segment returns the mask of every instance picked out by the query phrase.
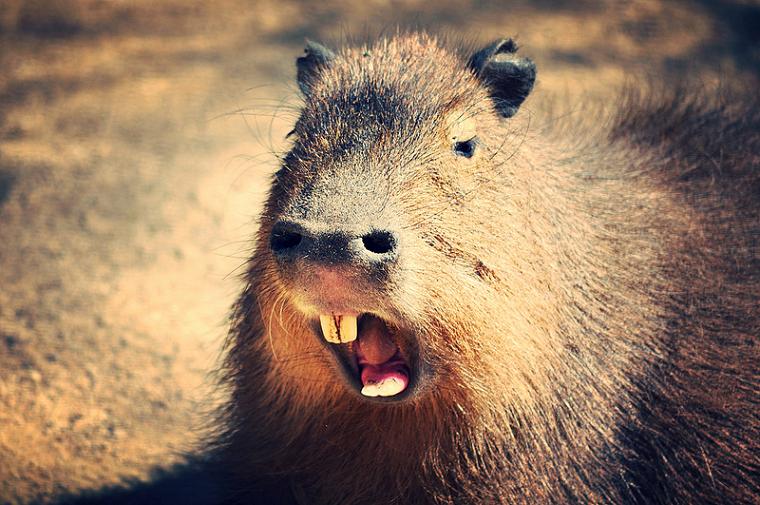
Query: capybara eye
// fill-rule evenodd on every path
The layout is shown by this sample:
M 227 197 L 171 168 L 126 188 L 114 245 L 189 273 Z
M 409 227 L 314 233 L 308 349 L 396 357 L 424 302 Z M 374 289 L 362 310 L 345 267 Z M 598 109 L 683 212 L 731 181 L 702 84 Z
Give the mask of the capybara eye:
M 474 138 L 466 141 L 455 142 L 454 147 L 454 152 L 458 155 L 467 158 L 471 158 L 474 153 L 476 145 L 476 139 Z

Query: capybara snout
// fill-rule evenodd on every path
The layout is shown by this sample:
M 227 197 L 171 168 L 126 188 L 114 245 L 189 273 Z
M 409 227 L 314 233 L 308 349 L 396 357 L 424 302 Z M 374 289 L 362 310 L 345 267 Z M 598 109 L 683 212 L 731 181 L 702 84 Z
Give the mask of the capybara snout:
M 404 284 L 403 269 L 398 267 L 404 250 L 398 233 L 392 229 L 357 219 L 354 223 L 346 222 L 337 223 L 323 220 L 298 219 L 281 216 L 273 224 L 269 239 L 274 274 L 285 295 L 294 300 L 298 311 L 307 318 L 327 314 L 375 312 L 390 299 L 390 287 Z M 323 198 L 330 198 L 330 194 L 326 193 Z
M 320 263 L 328 265 L 345 266 L 360 265 L 374 267 L 381 267 L 395 260 L 399 252 L 397 234 L 387 229 L 371 229 L 364 232 L 338 228 L 328 225 L 322 225 L 285 220 L 281 220 L 273 227 L 270 243 L 273 254 L 281 263 L 292 263 L 300 261 L 307 263 Z

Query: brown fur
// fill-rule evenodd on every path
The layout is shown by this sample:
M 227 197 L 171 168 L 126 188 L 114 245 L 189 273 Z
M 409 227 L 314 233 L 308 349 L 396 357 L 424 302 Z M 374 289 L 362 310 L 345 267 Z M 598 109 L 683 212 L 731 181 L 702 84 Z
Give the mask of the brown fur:
M 758 503 L 759 420 L 760 176 L 758 169 L 760 108 L 748 101 L 705 103 L 680 95 L 661 99 L 631 98 L 608 127 L 591 127 L 574 114 L 561 125 L 540 119 L 525 106 L 509 120 L 496 117 L 486 89 L 467 68 L 461 56 L 427 35 L 408 35 L 340 53 L 335 64 L 323 70 L 296 126 L 294 146 L 277 177 L 262 219 L 245 289 L 235 310 L 225 370 L 233 395 L 223 420 L 227 430 L 220 449 L 231 477 L 231 498 L 255 500 L 265 485 L 284 486 L 305 503 L 347 504 L 390 503 Z M 309 327 L 297 290 L 279 275 L 268 248 L 269 232 L 289 199 L 310 187 L 313 199 L 350 198 L 393 221 L 405 234 L 404 264 L 397 283 L 378 292 L 378 304 L 412 330 L 435 373 L 415 398 L 396 404 L 372 404 L 348 393 L 332 360 Z M 471 117 L 482 141 L 469 161 L 451 155 L 445 143 L 448 117 Z M 350 93 L 361 100 L 376 99 L 381 111 L 370 119 L 344 106 Z M 393 188 L 388 197 L 375 185 L 362 192 L 344 181 L 348 178 Z

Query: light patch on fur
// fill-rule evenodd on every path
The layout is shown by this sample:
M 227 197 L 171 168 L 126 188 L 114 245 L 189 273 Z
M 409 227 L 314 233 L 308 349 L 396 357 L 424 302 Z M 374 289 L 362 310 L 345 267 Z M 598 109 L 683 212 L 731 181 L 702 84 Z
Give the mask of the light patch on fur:
M 468 141 L 474 138 L 477 134 L 475 121 L 471 112 L 463 111 L 455 111 L 450 113 L 446 121 L 448 135 L 448 139 L 451 143 Z

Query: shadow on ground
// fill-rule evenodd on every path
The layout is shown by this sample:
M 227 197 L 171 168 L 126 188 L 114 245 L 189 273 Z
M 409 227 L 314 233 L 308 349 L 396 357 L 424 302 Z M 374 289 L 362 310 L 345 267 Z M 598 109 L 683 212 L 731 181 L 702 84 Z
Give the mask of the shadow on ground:
M 185 466 L 161 471 L 152 477 L 150 483 L 128 483 L 120 487 L 109 487 L 97 490 L 86 491 L 80 494 L 67 495 L 56 501 L 54 505 L 172 505 L 176 504 L 193 505 L 217 505 L 222 503 L 220 489 L 206 470 L 199 466 Z
M 183 466 L 178 465 L 170 469 L 159 470 L 148 482 L 126 483 L 122 486 L 115 486 L 66 495 L 55 501 L 54 505 L 173 505 L 177 504 L 188 505 L 234 505 L 241 503 L 235 499 L 230 487 L 222 484 L 223 480 L 216 471 L 216 467 L 211 464 L 201 463 Z M 246 486 L 245 497 L 245 505 L 300 505 L 302 501 L 296 500 L 286 484 L 275 486 L 269 484 L 269 487 Z

